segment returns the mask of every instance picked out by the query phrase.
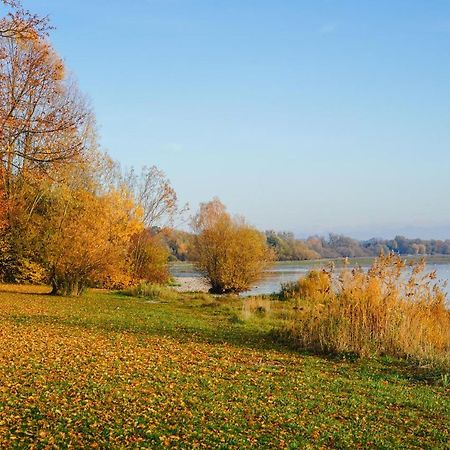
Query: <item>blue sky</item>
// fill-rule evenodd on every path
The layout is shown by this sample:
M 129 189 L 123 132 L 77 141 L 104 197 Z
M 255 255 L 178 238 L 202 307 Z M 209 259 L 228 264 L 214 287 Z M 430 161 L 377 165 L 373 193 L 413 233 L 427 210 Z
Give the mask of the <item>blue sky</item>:
M 49 14 L 56 29 L 52 34 L 52 41 L 78 79 L 81 88 L 90 98 L 98 120 L 102 146 L 125 165 L 158 165 L 169 176 L 182 202 L 189 202 L 194 211 L 199 203 L 218 195 L 231 212 L 241 214 L 261 229 L 291 230 L 300 235 L 337 231 L 359 237 L 404 235 L 450 237 L 450 2 L 443 0 L 225 0 L 94 0 L 61 1 L 23 0 L 32 11 Z

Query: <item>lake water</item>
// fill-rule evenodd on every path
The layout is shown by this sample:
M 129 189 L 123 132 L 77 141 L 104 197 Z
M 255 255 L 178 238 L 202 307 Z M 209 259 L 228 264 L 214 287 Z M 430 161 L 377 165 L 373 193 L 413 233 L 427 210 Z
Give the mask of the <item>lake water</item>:
M 305 276 L 312 268 L 322 267 L 328 263 L 323 259 L 322 261 L 307 261 L 283 263 L 284 262 L 277 263 L 265 272 L 265 276 L 249 291 L 242 295 L 254 295 L 269 294 L 279 291 L 282 283 L 296 281 L 301 277 Z M 435 257 L 437 258 L 430 257 L 428 262 L 426 272 L 436 271 L 438 280 L 448 283 L 446 289 L 450 303 L 450 264 L 449 259 Z M 174 264 L 171 269 L 172 275 L 178 277 L 186 277 L 201 276 L 195 270 L 191 264 Z M 370 266 L 370 261 L 366 260 L 357 262 L 361 267 L 366 268 Z
M 301 277 L 305 276 L 307 272 L 318 265 L 306 265 L 302 263 L 298 265 L 292 264 L 281 264 L 275 265 L 267 271 L 263 279 L 249 291 L 244 295 L 250 295 L 267 294 L 279 291 L 282 283 L 296 281 Z M 444 282 L 447 281 L 446 291 L 450 299 L 450 290 L 449 286 L 450 282 L 450 263 L 433 263 L 431 262 L 427 264 L 426 272 L 436 271 L 437 280 Z M 368 265 L 360 265 L 364 268 L 368 268 Z

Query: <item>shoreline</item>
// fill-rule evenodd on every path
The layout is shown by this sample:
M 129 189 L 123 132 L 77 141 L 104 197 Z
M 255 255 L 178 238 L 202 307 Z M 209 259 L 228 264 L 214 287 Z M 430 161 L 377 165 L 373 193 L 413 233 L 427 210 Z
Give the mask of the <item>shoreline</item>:
M 178 292 L 195 292 L 208 293 L 210 288 L 210 284 L 203 277 L 199 276 L 191 276 L 185 277 L 175 276 L 174 279 L 177 285 L 172 288 Z

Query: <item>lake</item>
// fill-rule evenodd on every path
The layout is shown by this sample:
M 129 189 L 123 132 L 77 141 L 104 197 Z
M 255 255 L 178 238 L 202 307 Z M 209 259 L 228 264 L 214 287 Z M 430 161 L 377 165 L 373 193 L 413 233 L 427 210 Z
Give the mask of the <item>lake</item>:
M 305 276 L 307 272 L 318 265 L 306 265 L 302 263 L 298 265 L 278 263 L 267 271 L 264 278 L 255 286 L 244 295 L 252 295 L 265 294 L 279 291 L 282 283 L 298 280 L 300 277 Z M 450 284 L 450 263 L 434 263 L 428 262 L 426 271 L 430 272 L 435 270 L 437 275 L 437 280 L 448 282 L 446 289 L 447 294 L 450 295 L 450 292 L 448 284 Z M 370 266 L 361 264 L 361 267 L 367 268 Z
M 324 267 L 330 260 L 316 260 L 314 261 L 282 262 L 277 262 L 265 272 L 264 278 L 260 281 L 249 291 L 242 295 L 255 295 L 268 294 L 279 291 L 282 283 L 296 281 L 314 267 Z M 450 257 L 427 257 L 427 271 L 436 271 L 437 279 L 443 281 L 447 281 L 450 285 Z M 201 276 L 195 269 L 192 264 L 184 263 L 176 263 L 171 266 L 171 272 L 174 277 L 196 277 Z M 369 267 L 373 259 L 371 258 L 352 259 L 350 266 L 357 264 L 364 268 Z M 450 289 L 447 284 L 446 290 L 450 298 Z M 337 267 L 343 261 L 336 261 Z

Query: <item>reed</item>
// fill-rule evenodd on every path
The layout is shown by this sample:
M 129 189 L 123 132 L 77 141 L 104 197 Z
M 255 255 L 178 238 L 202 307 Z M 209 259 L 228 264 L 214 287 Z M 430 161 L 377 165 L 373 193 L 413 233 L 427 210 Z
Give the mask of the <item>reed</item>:
M 424 260 L 409 267 L 398 255 L 390 254 L 377 258 L 369 270 L 346 268 L 338 274 L 333 266 L 320 270 L 313 270 L 297 284 L 297 295 L 294 308 L 286 324 L 286 330 L 298 346 L 320 352 L 350 352 L 361 356 L 378 355 L 387 355 L 414 359 L 421 363 L 429 363 L 450 368 L 450 312 L 446 304 L 446 296 L 441 283 L 437 281 L 435 272 L 426 273 Z

